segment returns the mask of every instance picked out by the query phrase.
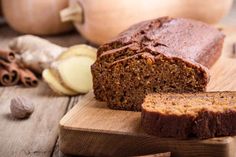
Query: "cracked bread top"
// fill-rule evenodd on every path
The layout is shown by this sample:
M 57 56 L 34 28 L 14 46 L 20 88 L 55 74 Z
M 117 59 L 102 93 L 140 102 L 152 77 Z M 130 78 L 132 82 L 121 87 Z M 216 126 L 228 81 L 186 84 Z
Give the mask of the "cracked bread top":
M 118 56 L 123 60 L 122 56 L 127 57 L 127 53 L 123 54 L 120 52 L 127 52 L 123 49 L 134 50 L 130 55 L 134 55 L 137 53 L 148 52 L 153 55 L 157 55 L 161 53 L 168 56 L 172 56 L 184 58 L 201 64 L 201 61 L 207 58 L 208 53 L 217 42 L 224 39 L 224 34 L 212 27 L 204 23 L 198 21 L 187 19 L 179 18 L 175 18 L 164 17 L 153 20 L 145 21 L 132 26 L 127 30 L 121 33 L 119 36 L 108 43 L 101 46 L 98 51 L 98 55 L 104 58 L 109 57 L 113 55 Z M 208 67 L 207 63 L 204 62 L 204 66 Z

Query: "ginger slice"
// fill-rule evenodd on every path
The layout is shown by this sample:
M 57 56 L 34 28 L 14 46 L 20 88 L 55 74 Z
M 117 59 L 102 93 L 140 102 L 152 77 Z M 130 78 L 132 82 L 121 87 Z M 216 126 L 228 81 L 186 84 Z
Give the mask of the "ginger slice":
M 52 90 L 58 94 L 63 95 L 77 95 L 78 93 L 69 89 L 68 88 L 63 86 L 60 82 L 58 78 L 56 77 L 50 69 L 45 69 L 42 74 L 43 77 L 45 81 L 49 85 Z
M 74 56 L 86 56 L 92 58 L 94 60 L 96 60 L 97 54 L 97 49 L 91 46 L 83 44 L 79 44 L 81 45 L 76 45 L 71 47 L 62 53 L 57 59 L 57 60 L 61 60 Z
M 95 60 L 89 57 L 85 56 L 75 56 L 67 58 L 66 59 L 55 62 L 51 66 L 53 71 L 57 72 L 62 83 L 69 88 L 77 92 L 82 93 L 86 93 L 90 90 L 92 89 L 92 76 L 90 67 L 95 61 Z

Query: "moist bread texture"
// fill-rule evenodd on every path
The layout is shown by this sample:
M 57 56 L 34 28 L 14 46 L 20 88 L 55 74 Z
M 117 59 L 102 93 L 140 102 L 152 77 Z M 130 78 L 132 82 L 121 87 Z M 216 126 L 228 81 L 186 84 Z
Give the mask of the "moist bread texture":
M 120 109 L 140 111 L 143 100 L 146 94 L 154 92 L 194 92 L 205 91 L 209 79 L 208 68 L 212 66 L 219 57 L 221 53 L 224 35 L 216 29 L 204 23 L 188 19 L 163 17 L 153 20 L 145 21 L 130 27 L 129 29 L 123 32 L 116 38 L 112 41 L 101 46 L 98 50 L 98 56 L 97 60 L 92 66 L 93 84 L 95 96 L 97 100 L 107 101 L 109 107 L 113 109 Z
M 208 93 L 178 94 L 164 93 L 160 94 L 156 93 L 147 95 L 142 105 L 141 122 L 142 128 L 149 134 L 154 135 L 160 137 L 171 137 L 183 139 L 193 137 L 202 139 L 215 137 L 222 136 L 231 136 L 236 135 L 236 92 L 210 92 Z

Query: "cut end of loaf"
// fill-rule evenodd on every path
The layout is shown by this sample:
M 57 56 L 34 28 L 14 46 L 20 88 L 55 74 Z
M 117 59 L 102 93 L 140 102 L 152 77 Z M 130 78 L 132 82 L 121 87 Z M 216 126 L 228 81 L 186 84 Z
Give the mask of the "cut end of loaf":
M 117 109 L 124 109 L 129 110 L 140 111 L 141 105 L 146 94 L 154 92 L 191 92 L 204 91 L 206 86 L 208 82 L 208 75 L 202 66 L 183 61 L 183 59 L 176 57 L 169 57 L 165 55 L 161 54 L 153 55 L 147 52 L 143 52 L 138 54 L 132 55 L 126 58 L 121 58 L 115 59 L 110 62 L 111 58 L 107 61 L 107 71 L 104 70 L 103 72 L 108 74 L 102 83 L 104 86 L 104 90 L 108 91 L 105 96 L 108 102 L 110 108 Z M 96 95 L 100 95 L 99 91 L 95 90 Z M 112 86 L 106 86 L 106 84 L 112 84 Z M 130 51 L 124 53 L 131 53 Z

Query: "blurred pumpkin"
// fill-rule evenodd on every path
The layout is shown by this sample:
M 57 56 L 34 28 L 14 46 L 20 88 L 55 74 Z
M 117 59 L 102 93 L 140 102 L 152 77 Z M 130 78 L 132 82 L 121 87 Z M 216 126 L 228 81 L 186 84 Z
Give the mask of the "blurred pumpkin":
M 182 17 L 191 18 L 203 21 L 212 24 L 217 23 L 224 15 L 228 13 L 233 0 L 166 0 L 70 0 L 70 7 L 67 8 L 61 11 L 61 15 L 62 21 L 73 21 L 75 26 L 83 36 L 92 42 L 99 44 L 103 44 L 131 25 L 138 22 L 149 19 L 156 18 L 161 16 Z
M 68 0 L 2 0 L 2 6 L 4 17 L 9 25 L 15 30 L 21 33 L 33 34 L 38 35 L 49 35 L 56 34 L 68 31 L 72 29 L 73 28 L 72 23 L 69 22 L 63 23 L 60 21 L 60 10 L 64 9 L 64 8 L 68 7 Z

